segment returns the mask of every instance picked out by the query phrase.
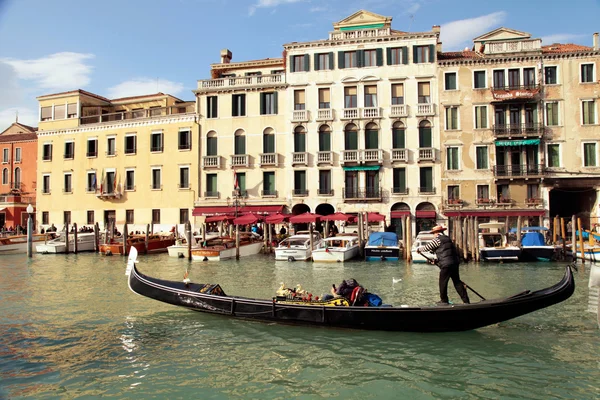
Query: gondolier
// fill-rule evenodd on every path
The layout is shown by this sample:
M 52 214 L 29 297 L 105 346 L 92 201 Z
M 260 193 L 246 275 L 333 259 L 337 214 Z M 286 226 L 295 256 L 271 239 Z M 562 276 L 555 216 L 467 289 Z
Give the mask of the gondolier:
M 468 295 L 465 286 L 460 280 L 459 269 L 460 260 L 455 247 L 451 239 L 447 236 L 441 233 L 447 229 L 437 224 L 431 231 L 434 236 L 430 243 L 417 249 L 417 253 L 427 252 L 431 252 L 436 254 L 440 270 L 439 279 L 440 301 L 438 304 L 448 304 L 449 302 L 447 285 L 451 278 L 455 288 L 464 303 L 470 303 Z

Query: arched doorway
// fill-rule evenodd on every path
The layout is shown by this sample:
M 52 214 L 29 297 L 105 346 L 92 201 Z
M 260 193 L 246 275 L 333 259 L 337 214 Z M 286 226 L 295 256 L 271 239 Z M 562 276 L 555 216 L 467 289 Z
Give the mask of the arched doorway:
M 305 204 L 301 203 L 297 204 L 292 207 L 292 215 L 297 215 L 305 213 L 311 211 L 309 206 Z M 293 226 L 290 226 L 290 229 L 289 233 L 291 234 L 295 234 L 296 232 L 304 230 L 308 230 L 308 224 L 304 223 L 300 223 L 302 224 L 293 224 Z
M 399 238 L 404 239 L 404 235 L 402 221 L 402 217 L 410 216 L 410 206 L 403 202 L 399 202 L 392 205 L 390 215 L 390 226 L 386 229 L 391 232 L 395 232 Z
M 431 230 L 436 224 L 436 211 L 435 206 L 431 203 L 427 202 L 423 202 L 417 205 L 415 214 L 416 218 L 416 235 L 421 231 L 427 230 Z
M 335 213 L 335 209 L 333 205 L 326 203 L 322 203 L 317 206 L 315 210 L 315 213 L 323 216 L 330 215 Z M 323 222 L 319 222 L 316 226 L 317 231 L 321 233 L 322 236 L 324 233 L 325 223 Z M 330 222 L 330 226 L 331 228 L 331 224 L 334 222 Z

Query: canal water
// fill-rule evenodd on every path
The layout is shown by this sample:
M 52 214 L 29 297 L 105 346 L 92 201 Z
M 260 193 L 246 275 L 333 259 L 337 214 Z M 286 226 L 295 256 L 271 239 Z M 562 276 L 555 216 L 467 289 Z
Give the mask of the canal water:
M 419 399 L 442 398 L 546 399 L 553 398 L 584 399 L 600 398 L 600 334 L 594 315 L 587 312 L 589 267 L 576 273 L 577 288 L 571 299 L 557 305 L 507 322 L 469 332 L 432 334 L 379 332 L 281 325 L 234 319 L 192 312 L 135 295 L 127 288 L 124 258 L 92 254 L 71 255 L 37 255 L 29 261 L 24 255 L 0 256 L 0 399 L 37 398 L 49 399 L 96 398 L 234 399 L 395 398 Z M 227 294 L 271 298 L 282 282 L 320 294 L 347 278 L 353 278 L 391 304 L 429 305 L 438 301 L 436 266 L 395 263 L 366 263 L 326 264 L 276 262 L 264 255 L 218 263 L 191 263 L 164 255 L 140 256 L 139 269 L 150 275 L 170 279 L 182 279 L 187 267 L 192 281 L 219 283 Z M 487 298 L 507 296 L 528 289 L 537 289 L 557 283 L 564 274 L 564 263 L 517 264 L 469 264 L 461 266 L 462 279 Z M 450 284 L 451 301 L 459 298 Z

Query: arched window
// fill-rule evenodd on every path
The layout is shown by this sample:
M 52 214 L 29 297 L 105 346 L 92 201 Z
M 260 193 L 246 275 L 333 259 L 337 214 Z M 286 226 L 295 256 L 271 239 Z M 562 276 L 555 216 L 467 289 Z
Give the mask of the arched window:
M 2 172 L 2 184 L 7 186 L 9 178 L 9 173 L 7 168 L 4 168 Z
M 243 129 L 237 129 L 234 135 L 234 154 L 237 155 L 245 155 L 246 153 L 246 142 L 245 133 Z
M 295 128 L 294 133 L 294 152 L 306 152 L 306 131 L 304 127 L 303 126 L 299 126 Z
M 345 126 L 345 150 L 358 150 L 358 129 L 356 125 L 351 123 Z
M 379 131 L 377 124 L 373 123 L 368 123 L 365 128 L 365 149 L 379 149 L 378 136 Z
M 398 121 L 393 124 L 392 131 L 392 149 L 404 149 L 406 145 L 405 140 L 405 127 L 403 123 Z
M 419 148 L 432 148 L 432 140 L 431 123 L 426 120 L 419 122 Z
M 218 144 L 217 133 L 214 131 L 209 131 L 207 135 L 206 142 L 206 155 L 209 156 L 217 156 L 218 154 Z
M 275 136 L 274 132 L 272 128 L 266 128 L 263 132 L 263 153 L 268 154 L 276 153 L 275 152 Z
M 19 189 L 20 189 L 21 177 L 21 170 L 18 166 L 14 171 L 14 188 Z
M 327 125 L 322 125 L 319 129 L 319 151 L 331 151 L 331 128 Z

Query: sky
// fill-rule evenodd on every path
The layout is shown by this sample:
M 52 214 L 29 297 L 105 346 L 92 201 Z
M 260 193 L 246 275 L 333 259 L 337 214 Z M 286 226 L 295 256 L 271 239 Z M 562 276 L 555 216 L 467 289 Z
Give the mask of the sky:
M 361 9 L 393 17 L 392 27 L 398 30 L 415 32 L 430 31 L 433 25 L 441 25 L 442 51 L 453 51 L 471 47 L 473 38 L 502 26 L 531 33 L 533 37 L 542 38 L 543 44 L 574 43 L 591 46 L 593 33 L 600 30 L 600 0 L 506 0 L 499 2 L 476 0 L 161 0 L 114 0 L 92 1 L 70 0 L 0 0 L 0 131 L 9 126 L 18 114 L 21 123 L 37 126 L 38 114 L 36 96 L 78 89 L 83 89 L 108 98 L 115 98 L 161 92 L 172 94 L 184 100 L 192 100 L 197 80 L 210 78 L 210 64 L 220 62 L 220 49 L 229 48 L 233 54 L 233 62 L 281 56 L 284 43 L 326 39 L 334 23 Z

